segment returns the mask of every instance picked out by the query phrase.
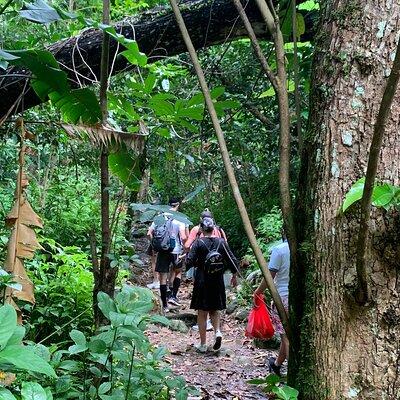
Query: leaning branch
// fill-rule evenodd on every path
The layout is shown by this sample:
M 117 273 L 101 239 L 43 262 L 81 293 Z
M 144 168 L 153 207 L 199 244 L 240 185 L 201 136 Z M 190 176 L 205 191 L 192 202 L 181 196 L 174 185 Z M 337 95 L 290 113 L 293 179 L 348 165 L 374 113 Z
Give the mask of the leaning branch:
M 369 154 L 367 170 L 361 204 L 361 215 L 360 224 L 357 247 L 356 269 L 358 282 L 356 294 L 356 301 L 361 305 L 366 304 L 369 300 L 369 294 L 366 269 L 366 247 L 369 228 L 369 224 L 371 209 L 371 203 L 378 162 L 387 120 L 400 77 L 400 39 L 399 41 L 391 72 L 388 78 L 375 125 Z
M 244 225 L 245 230 L 255 255 L 273 299 L 275 303 L 286 332 L 290 338 L 288 318 L 280 297 L 277 291 L 270 273 L 267 267 L 266 261 L 258 244 L 239 188 L 231 162 L 225 139 L 216 112 L 203 71 L 201 67 L 194 47 L 179 9 L 175 0 L 169 0 L 191 58 L 203 93 L 205 98 L 206 105 L 212 121 L 217 137 L 224 164 L 237 206 Z

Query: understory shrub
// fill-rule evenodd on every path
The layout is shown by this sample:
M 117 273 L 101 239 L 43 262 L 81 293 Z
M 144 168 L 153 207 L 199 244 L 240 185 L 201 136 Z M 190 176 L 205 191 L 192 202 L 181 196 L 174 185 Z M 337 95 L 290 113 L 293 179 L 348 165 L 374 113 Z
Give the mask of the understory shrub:
M 31 344 L 24 347 L 21 342 L 25 332 L 23 327 L 17 325 L 16 311 L 10 305 L 0 306 L 0 369 L 5 377 L 11 377 L 0 389 L 0 398 L 7 400 L 26 400 L 30 399 L 51 400 L 78 399 L 95 400 L 167 400 L 171 399 L 186 400 L 189 393 L 196 393 L 193 389 L 186 386 L 184 379 L 176 376 L 163 362 L 163 358 L 167 352 L 165 348 L 152 346 L 145 332 L 148 322 L 169 325 L 169 319 L 156 315 L 149 315 L 154 306 L 154 297 L 151 291 L 144 288 L 125 286 L 112 300 L 106 293 L 98 293 L 98 305 L 109 321 L 109 325 L 102 327 L 96 335 L 89 337 L 79 330 L 74 329 L 69 332 L 71 346 L 66 350 L 59 345 L 53 345 L 49 349 L 42 345 Z M 12 358 L 12 354 L 21 356 Z
M 79 329 L 88 333 L 92 328 L 92 303 L 93 275 L 91 271 L 91 263 L 86 253 L 76 246 L 62 246 L 51 239 L 45 238 L 40 241 L 44 249 L 36 255 L 34 259 L 26 264 L 31 278 L 35 286 L 36 305 L 26 304 L 23 308 L 24 312 L 30 313 L 28 329 L 28 339 L 35 341 L 41 341 L 52 335 L 45 343 L 51 343 L 69 341 L 68 328 Z M 67 323 L 68 329 L 61 329 Z

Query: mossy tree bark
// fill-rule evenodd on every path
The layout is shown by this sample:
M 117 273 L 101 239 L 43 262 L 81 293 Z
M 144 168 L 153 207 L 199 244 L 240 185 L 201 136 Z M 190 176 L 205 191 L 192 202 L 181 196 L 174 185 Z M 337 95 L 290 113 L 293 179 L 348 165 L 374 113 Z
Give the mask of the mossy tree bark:
M 304 140 L 296 217 L 300 245 L 298 269 L 292 272 L 290 297 L 293 334 L 290 351 L 301 355 L 289 362 L 289 384 L 296 386 L 301 392 L 301 399 L 314 400 L 351 398 L 364 399 L 397 399 L 400 395 L 400 311 L 399 307 L 400 291 L 399 267 L 400 253 L 400 218 L 398 212 L 374 209 L 371 218 L 370 236 L 367 248 L 367 269 L 372 301 L 365 307 L 358 306 L 353 297 L 356 280 L 356 245 L 359 226 L 359 205 L 343 215 L 339 211 L 346 193 L 354 182 L 365 174 L 373 130 L 386 81 L 394 59 L 400 26 L 400 2 L 329 0 L 321 4 L 321 18 L 313 68 L 310 119 Z M 397 92 L 389 117 L 378 167 L 377 180 L 400 185 L 400 96 Z

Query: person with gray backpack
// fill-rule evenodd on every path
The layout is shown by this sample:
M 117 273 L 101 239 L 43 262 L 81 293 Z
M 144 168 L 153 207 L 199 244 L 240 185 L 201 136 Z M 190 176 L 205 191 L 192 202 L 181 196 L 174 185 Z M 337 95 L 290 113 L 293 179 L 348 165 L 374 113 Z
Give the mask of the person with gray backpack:
M 160 295 L 162 302 L 164 314 L 169 312 L 168 301 L 175 305 L 179 305 L 177 294 L 179 290 L 181 279 L 182 260 L 181 255 L 183 251 L 183 245 L 187 237 L 185 224 L 173 218 L 173 213 L 166 212 L 161 215 L 165 218 L 160 220 L 163 222 L 157 224 L 153 222 L 150 227 L 148 233 L 151 240 L 152 249 L 157 253 L 157 257 L 155 271 L 159 274 L 160 290 Z M 171 198 L 169 202 L 171 211 L 178 211 L 180 204 L 179 198 Z M 172 292 L 168 300 L 168 295 L 167 280 L 171 271 L 174 272 L 173 281 L 169 282 L 172 287 Z
M 233 273 L 231 282 L 232 286 L 237 286 L 236 275 L 238 271 L 238 263 L 224 238 L 212 237 L 215 226 L 214 220 L 209 217 L 204 217 L 201 222 L 201 228 L 203 233 L 203 237 L 198 238 L 193 244 L 187 257 L 187 268 L 196 267 L 194 281 L 193 291 L 190 308 L 197 310 L 198 314 L 197 320 L 199 329 L 200 339 L 200 343 L 194 346 L 197 351 L 203 353 L 207 352 L 206 333 L 207 318 L 209 313 L 214 330 L 215 340 L 212 350 L 217 351 L 220 349 L 222 341 L 222 334 L 220 328 L 220 310 L 226 309 L 226 299 L 224 277 L 224 271 L 230 269 Z

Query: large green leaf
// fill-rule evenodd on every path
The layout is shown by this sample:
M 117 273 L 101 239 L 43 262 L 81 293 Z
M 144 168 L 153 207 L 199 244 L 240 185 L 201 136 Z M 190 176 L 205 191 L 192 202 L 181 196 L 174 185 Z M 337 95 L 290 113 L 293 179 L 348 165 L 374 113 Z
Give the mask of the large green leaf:
M 12 64 L 22 66 L 27 68 L 32 72 L 34 79 L 32 85 L 36 93 L 42 100 L 46 100 L 50 93 L 54 91 L 61 93 L 63 93 L 69 90 L 69 86 L 66 73 L 60 69 L 58 63 L 51 52 L 43 50 L 19 50 L 15 51 L 8 51 L 13 55 L 19 57 L 12 61 Z
M 43 24 L 48 24 L 62 19 L 55 9 L 48 5 L 45 1 L 41 0 L 37 0 L 32 3 L 24 3 L 24 9 L 19 12 L 20 16 L 30 21 Z
M 353 204 L 357 201 L 361 199 L 364 187 L 365 178 L 364 177 L 360 179 L 354 184 L 352 186 L 346 195 L 345 198 L 342 208 L 343 213 L 344 212 Z
M 23 400 L 48 400 L 48 397 L 45 390 L 44 389 L 39 383 L 35 382 L 23 382 L 21 391 L 22 399 Z
M 61 112 L 64 120 L 67 122 L 75 124 L 79 122 L 90 125 L 95 124 L 101 121 L 102 115 L 99 103 L 93 91 L 87 88 L 71 90 L 70 92 L 50 92 L 49 97 L 52 102 Z
M 0 399 L 3 400 L 16 400 L 16 399 L 12 393 L 7 389 L 3 387 L 0 387 Z
M 141 182 L 139 178 L 140 174 L 139 159 L 135 156 L 130 153 L 125 149 L 122 148 L 117 152 L 109 154 L 108 160 L 108 164 L 111 172 L 120 179 L 123 184 L 127 186 L 130 190 L 135 191 L 139 190 Z
M 13 335 L 16 329 L 17 325 L 17 315 L 15 309 L 11 305 L 7 304 L 0 307 L 0 349 L 4 348 L 9 340 Z
M 0 68 L 4 70 L 7 69 L 8 65 L 9 65 L 9 61 L 12 61 L 18 59 L 18 57 L 10 53 L 0 49 Z
M 375 185 L 373 189 L 372 198 L 372 205 L 379 207 L 389 208 L 391 206 L 395 206 L 399 203 L 397 199 L 400 195 L 400 188 L 386 183 L 381 185 Z M 345 212 L 349 207 L 362 198 L 364 189 L 365 177 L 363 177 L 356 182 L 352 186 L 346 195 L 342 208 L 342 211 Z
M 57 377 L 52 367 L 45 361 L 36 354 L 32 348 L 26 346 L 16 345 L 11 345 L 0 351 L 0 364 L 8 363 L 14 365 L 16 368 L 30 372 L 36 372 L 44 374 L 51 377 Z

